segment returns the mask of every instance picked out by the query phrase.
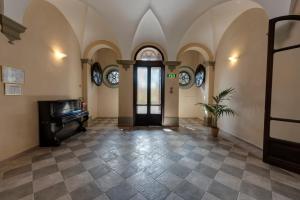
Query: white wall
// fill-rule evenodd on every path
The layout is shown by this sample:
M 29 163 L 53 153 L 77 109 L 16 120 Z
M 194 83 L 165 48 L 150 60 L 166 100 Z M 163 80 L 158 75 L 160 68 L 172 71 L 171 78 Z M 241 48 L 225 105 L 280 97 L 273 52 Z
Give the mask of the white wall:
M 196 104 L 200 102 L 204 102 L 204 92 L 203 87 L 199 88 L 195 86 L 195 84 L 191 87 L 192 88 L 186 89 L 179 88 L 179 117 L 182 118 L 198 118 L 203 119 L 204 115 L 202 107 Z M 182 62 L 181 67 L 183 66 L 187 66 L 192 68 L 195 73 L 197 67 L 199 64 L 203 64 L 204 58 L 196 51 L 187 51 L 185 52 L 179 56 L 179 60 Z
M 97 109 L 97 117 L 103 118 L 110 117 L 117 118 L 118 116 L 119 104 L 119 89 L 117 88 L 113 88 L 107 87 L 103 82 L 100 87 L 97 87 Z M 112 65 L 117 65 L 116 60 L 117 60 L 117 56 L 112 50 L 108 49 L 102 49 L 97 51 L 94 58 L 96 62 L 99 62 L 103 71 L 107 66 Z
M 78 98 L 82 96 L 81 77 L 80 48 L 76 36 L 64 16 L 52 5 L 42 0 L 32 0 L 30 5 L 24 18 L 24 23 L 28 29 L 22 36 L 22 40 L 17 42 L 13 45 L 9 44 L 4 35 L 0 33 L 0 65 L 7 65 L 20 68 L 25 70 L 25 83 L 23 86 L 23 96 L 4 96 L 4 85 L 0 81 L 0 161 L 15 155 L 38 145 L 38 111 L 37 100 L 44 100 L 73 98 Z M 53 48 L 59 49 L 68 56 L 62 60 L 57 60 L 53 55 Z
M 231 102 L 227 103 L 238 113 L 234 118 L 226 117 L 219 121 L 219 127 L 223 130 L 259 147 L 262 147 L 263 141 L 264 108 L 265 98 L 266 65 L 267 45 L 268 19 L 265 13 L 262 9 L 253 9 L 248 11 L 247 11 L 232 23 L 225 33 L 221 41 L 216 55 L 215 78 L 215 94 L 224 89 L 231 87 L 235 88 L 236 92 Z M 239 57 L 238 62 L 234 64 L 230 63 L 228 59 L 231 56 L 236 54 Z
M 232 0 L 216 6 L 210 9 L 206 12 L 200 17 L 196 19 L 194 23 L 187 29 L 185 34 L 182 38 L 179 47 L 180 48 L 185 45 L 191 43 L 198 43 L 202 44 L 206 46 L 215 54 L 217 50 L 220 41 L 224 33 L 233 21 L 241 14 L 247 10 L 260 7 L 261 6 L 252 1 L 244 0 L 242 2 L 239 0 Z

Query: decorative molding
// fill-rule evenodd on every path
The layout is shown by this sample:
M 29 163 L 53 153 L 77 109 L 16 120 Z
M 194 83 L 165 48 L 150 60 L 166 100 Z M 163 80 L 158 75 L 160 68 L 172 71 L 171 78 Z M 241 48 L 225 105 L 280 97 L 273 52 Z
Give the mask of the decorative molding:
M 25 32 L 26 28 L 27 27 L 25 27 L 11 19 L 7 17 L 2 14 L 0 14 L 0 19 L 1 31 L 8 39 L 10 44 L 14 44 L 14 41 L 17 40 L 21 40 L 20 35 L 20 34 Z
M 206 67 L 207 66 L 215 67 L 216 62 L 214 61 L 206 61 L 203 63 Z
M 36 150 L 40 148 L 39 146 L 34 146 L 30 148 L 28 148 L 28 149 L 21 152 L 10 157 L 6 158 L 2 160 L 0 160 L 0 166 L 4 166 L 8 164 L 9 162 L 10 164 L 10 161 L 17 159 L 23 156 L 28 155 L 28 153 L 32 153 Z
M 164 65 L 169 66 L 173 66 L 177 67 L 177 66 L 181 65 L 181 61 L 166 61 L 165 60 Z
M 120 65 L 122 65 L 126 72 L 130 67 L 130 66 L 134 65 L 136 62 L 137 61 L 131 60 L 117 60 L 117 63 Z
M 92 65 L 94 61 L 91 59 L 81 59 L 81 63 L 83 64 L 87 64 Z

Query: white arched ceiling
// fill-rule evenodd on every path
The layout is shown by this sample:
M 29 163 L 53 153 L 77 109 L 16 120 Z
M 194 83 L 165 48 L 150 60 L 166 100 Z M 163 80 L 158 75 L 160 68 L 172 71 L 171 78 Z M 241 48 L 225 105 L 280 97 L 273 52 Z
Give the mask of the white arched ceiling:
M 76 0 L 63 0 L 65 1 L 57 0 L 46 0 L 50 3 L 57 7 L 64 15 L 72 27 L 77 37 L 80 44 L 82 53 L 88 45 L 95 41 L 100 39 L 104 40 L 108 40 L 117 43 L 113 33 L 110 26 L 106 23 L 96 10 L 92 8 L 86 4 L 80 1 Z
M 149 42 L 154 43 L 160 44 L 165 50 L 167 46 L 167 43 L 166 38 L 160 23 L 156 16 L 154 14 L 152 10 L 151 9 L 146 12 L 146 13 L 141 20 L 138 26 L 134 36 L 131 48 L 131 50 L 135 49 L 140 44 Z
M 65 17 L 68 21 L 73 29 L 73 30 L 77 37 L 80 44 L 81 47 L 83 45 L 82 44 L 84 36 L 85 23 L 86 17 L 88 10 L 88 6 L 80 1 L 68 0 L 62 0 L 64 1 L 58 0 L 47 0 L 48 2 L 52 4 L 63 13 Z
M 132 41 L 137 27 L 139 23 L 141 18 L 142 18 L 149 8 L 150 0 L 120 0 L 82 0 L 99 12 L 106 22 L 111 25 L 112 29 L 118 40 L 118 44 L 121 50 L 124 57 L 129 59 L 131 57 L 131 53 L 129 49 L 131 49 Z
M 234 20 L 247 10 L 254 8 L 263 8 L 259 4 L 249 0 L 231 0 L 217 6 L 209 10 L 203 15 L 197 19 L 187 31 L 184 36 L 181 42 L 180 46 L 183 46 L 189 43 L 195 42 L 204 44 L 210 48 L 215 53 L 219 43 L 224 33 Z
M 124 1 L 118 0 L 47 0 L 59 9 L 65 16 L 74 30 L 83 51 L 86 46 L 93 41 L 98 40 L 109 40 L 116 43 L 120 47 L 125 58 L 130 58 L 131 53 L 128 49 L 132 48 L 132 42 L 143 17 L 148 10 L 151 9 L 160 23 L 161 27 L 165 36 L 170 59 L 175 59 L 177 51 L 182 43 L 184 43 L 191 39 L 200 40 L 199 42 L 208 46 L 214 51 L 225 28 L 229 22 L 239 12 L 235 9 L 243 9 L 245 4 L 251 4 L 261 5 L 266 11 L 271 18 L 281 15 L 285 15 L 289 13 L 292 0 L 234 0 L 233 5 L 230 0 L 147 0 L 128 0 Z M 26 9 L 31 0 L 2 0 L 4 3 L 4 14 L 21 24 Z M 215 8 L 222 6 L 224 10 L 219 10 Z M 193 33 L 195 29 L 197 34 Z

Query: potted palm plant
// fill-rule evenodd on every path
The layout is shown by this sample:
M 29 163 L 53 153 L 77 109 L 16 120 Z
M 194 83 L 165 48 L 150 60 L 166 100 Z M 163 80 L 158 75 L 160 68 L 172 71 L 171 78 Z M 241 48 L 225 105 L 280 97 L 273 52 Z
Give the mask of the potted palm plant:
M 211 132 L 213 136 L 213 137 L 217 137 L 219 133 L 218 123 L 218 119 L 219 119 L 225 115 L 229 116 L 233 116 L 235 115 L 235 111 L 226 105 L 223 104 L 224 102 L 230 100 L 234 92 L 234 90 L 233 88 L 229 88 L 220 92 L 218 95 L 214 96 L 213 97 L 213 104 L 199 103 L 197 104 L 203 106 L 205 110 L 209 113 L 209 117 L 211 118 L 211 125 L 210 123 L 211 128 Z

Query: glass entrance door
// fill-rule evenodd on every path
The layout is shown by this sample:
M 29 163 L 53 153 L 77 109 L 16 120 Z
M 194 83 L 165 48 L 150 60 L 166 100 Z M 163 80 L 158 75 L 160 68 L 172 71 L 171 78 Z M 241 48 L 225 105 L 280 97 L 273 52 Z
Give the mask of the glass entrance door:
M 266 94 L 265 111 L 264 138 L 264 161 L 270 164 L 276 165 L 282 168 L 299 173 L 300 173 L 300 136 L 299 132 L 300 126 L 300 111 L 299 106 L 300 96 L 297 87 L 300 83 L 299 75 L 300 71 L 299 61 L 300 49 L 299 31 L 300 29 L 300 16 L 294 15 L 289 15 L 271 19 L 269 23 L 269 37 L 268 54 Z
M 158 125 L 158 126 L 162 125 L 163 102 L 164 80 L 164 67 L 162 62 L 156 61 L 137 61 L 134 72 L 134 97 L 135 95 L 134 101 L 135 125 L 140 126 Z

